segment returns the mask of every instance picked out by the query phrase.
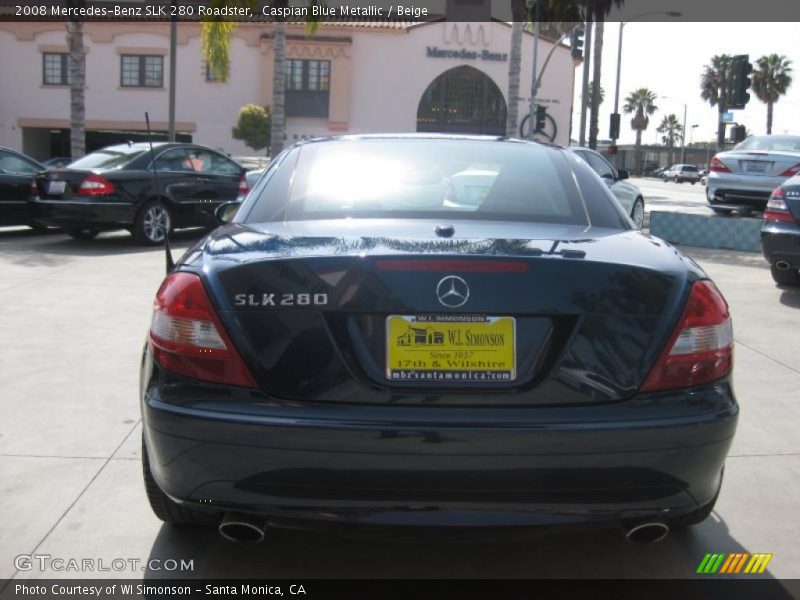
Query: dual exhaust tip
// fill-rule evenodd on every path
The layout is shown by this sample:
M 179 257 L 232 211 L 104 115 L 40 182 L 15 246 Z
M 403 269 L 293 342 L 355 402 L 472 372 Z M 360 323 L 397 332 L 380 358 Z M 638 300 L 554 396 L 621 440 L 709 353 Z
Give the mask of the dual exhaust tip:
M 218 527 L 219 535 L 232 542 L 256 544 L 261 542 L 265 539 L 267 524 L 265 519 L 249 515 L 237 513 L 226 513 Z M 625 536 L 628 542 L 638 544 L 651 544 L 663 540 L 669 533 L 669 528 L 664 522 L 655 521 L 640 523 L 626 529 Z

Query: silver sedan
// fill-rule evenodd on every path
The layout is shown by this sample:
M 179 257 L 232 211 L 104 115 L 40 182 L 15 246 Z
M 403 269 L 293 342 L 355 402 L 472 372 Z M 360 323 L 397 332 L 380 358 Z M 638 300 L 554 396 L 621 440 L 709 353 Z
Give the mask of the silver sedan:
M 602 178 L 617 200 L 633 221 L 637 228 L 643 227 L 645 212 L 643 195 L 639 188 L 628 180 L 628 172 L 624 170 L 617 170 L 599 153 L 588 148 L 582 147 L 570 147 L 569 150 L 587 162 L 590 167 Z
M 732 150 L 719 153 L 712 158 L 707 183 L 707 199 L 710 207 L 716 212 L 727 213 L 734 211 L 763 211 L 771 193 L 788 178 L 800 172 L 800 136 L 792 135 L 765 135 L 749 137 Z

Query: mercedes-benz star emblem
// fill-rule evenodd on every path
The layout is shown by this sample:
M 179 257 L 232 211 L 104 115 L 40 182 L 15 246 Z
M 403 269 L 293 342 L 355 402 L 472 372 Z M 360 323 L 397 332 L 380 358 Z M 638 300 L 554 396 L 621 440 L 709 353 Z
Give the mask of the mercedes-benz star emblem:
M 454 308 L 464 305 L 468 300 L 470 291 L 466 282 L 461 277 L 451 275 L 441 279 L 437 286 L 436 290 L 437 296 L 441 304 L 447 307 Z

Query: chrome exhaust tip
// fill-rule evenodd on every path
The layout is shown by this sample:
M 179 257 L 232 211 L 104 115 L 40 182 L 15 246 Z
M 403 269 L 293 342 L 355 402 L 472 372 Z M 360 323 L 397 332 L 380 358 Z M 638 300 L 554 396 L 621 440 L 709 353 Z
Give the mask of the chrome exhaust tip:
M 788 270 L 792 267 L 791 266 L 789 262 L 782 260 L 780 260 L 775 263 L 775 267 L 779 270 L 784 271 L 784 270 Z
M 628 542 L 639 544 L 650 544 L 658 542 L 666 538 L 669 532 L 669 528 L 664 522 L 645 522 L 637 525 L 627 530 L 625 535 Z
M 259 543 L 264 540 L 266 529 L 266 520 L 239 513 L 226 513 L 218 527 L 218 531 L 222 537 L 232 542 L 249 543 Z

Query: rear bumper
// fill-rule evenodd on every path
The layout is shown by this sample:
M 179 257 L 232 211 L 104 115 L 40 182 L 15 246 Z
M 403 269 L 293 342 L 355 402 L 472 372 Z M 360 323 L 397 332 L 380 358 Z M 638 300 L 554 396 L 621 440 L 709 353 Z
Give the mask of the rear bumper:
M 787 261 L 792 269 L 800 269 L 800 226 L 794 223 L 771 222 L 764 225 L 761 232 L 761 241 L 763 256 L 772 265 L 779 261 Z
M 99 200 L 32 200 L 28 202 L 33 219 L 44 224 L 57 227 L 80 227 L 93 226 L 100 227 L 129 226 L 133 223 L 136 212 L 134 204 L 120 201 L 106 202 Z
M 160 487 L 173 498 L 199 507 L 240 511 L 280 518 L 350 523 L 457 526 L 570 524 L 670 517 L 690 512 L 714 497 L 738 418 L 738 407 L 728 380 L 684 392 L 639 397 L 620 405 L 560 408 L 507 409 L 335 406 L 279 402 L 255 392 L 189 382 L 164 373 L 145 355 L 142 372 L 142 407 L 145 437 L 153 474 Z
M 763 211 L 771 193 L 785 181 L 786 177 L 766 177 L 733 175 L 713 173 L 707 180 L 707 199 L 710 206 L 725 206 L 746 208 Z

